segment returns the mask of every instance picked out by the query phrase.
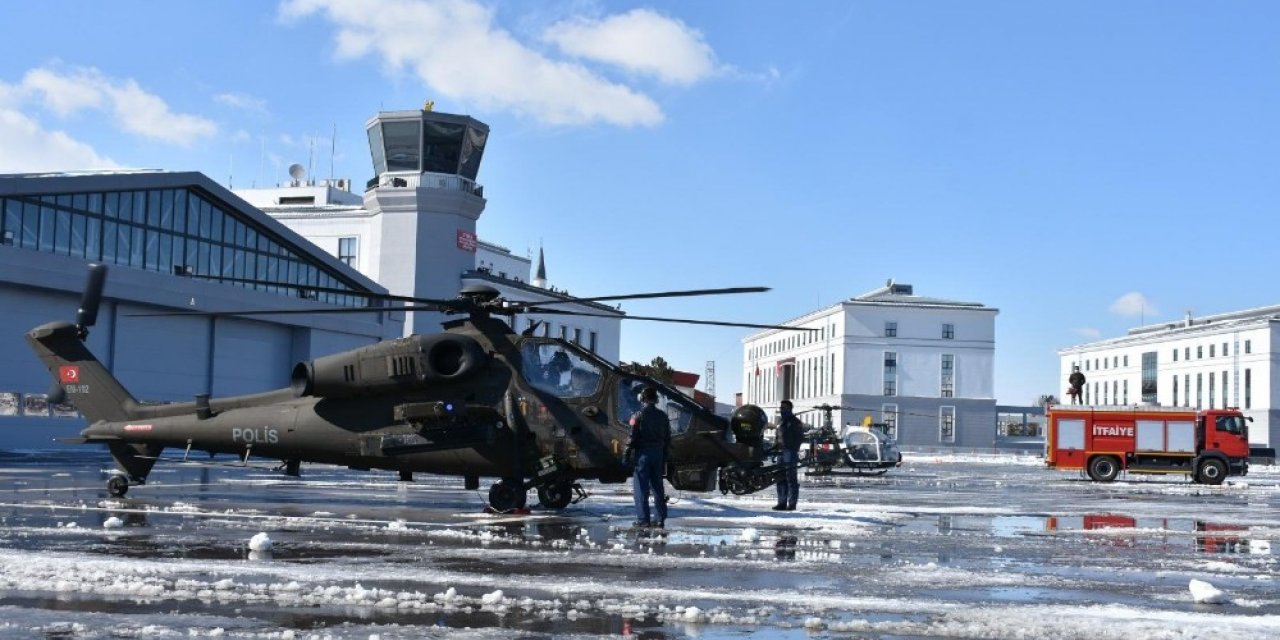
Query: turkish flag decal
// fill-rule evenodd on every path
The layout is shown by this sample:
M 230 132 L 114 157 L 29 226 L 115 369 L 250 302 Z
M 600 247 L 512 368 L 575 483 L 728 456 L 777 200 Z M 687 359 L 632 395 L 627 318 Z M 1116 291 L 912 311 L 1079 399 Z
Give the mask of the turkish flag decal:
M 78 366 L 74 365 L 59 366 L 59 379 L 61 383 L 68 384 L 75 384 L 80 382 L 80 371 Z

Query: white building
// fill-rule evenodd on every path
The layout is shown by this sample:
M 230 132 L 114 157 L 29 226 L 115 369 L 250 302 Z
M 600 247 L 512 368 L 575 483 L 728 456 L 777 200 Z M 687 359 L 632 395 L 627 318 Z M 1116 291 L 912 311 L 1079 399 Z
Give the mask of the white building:
M 1101 405 L 1126 405 L 1151 404 L 1201 409 L 1236 407 L 1255 421 L 1250 425 L 1250 439 L 1254 445 L 1269 446 L 1278 440 L 1276 431 L 1280 426 L 1272 412 L 1277 366 L 1273 348 L 1280 325 L 1280 305 L 1196 318 L 1189 315 L 1180 322 L 1133 328 L 1125 336 L 1066 348 L 1059 351 L 1063 397 L 1066 398 L 1067 379 L 1076 365 L 1085 376 L 1083 403 Z
M 998 310 L 981 304 L 915 296 L 911 285 L 889 282 L 886 286 L 782 324 L 815 329 L 809 333 L 768 330 L 744 338 L 743 400 L 773 410 L 782 399 L 792 399 L 797 411 L 825 403 L 846 408 L 832 415 L 837 424 L 858 423 L 867 415 L 890 426 L 901 443 L 911 446 L 991 446 L 995 436 L 995 402 L 993 390 L 994 320 Z M 819 412 L 809 412 L 802 417 L 812 425 L 818 425 Z
M 424 110 L 381 112 L 366 124 L 375 173 L 362 196 L 351 193 L 348 179 L 312 183 L 298 176 L 290 186 L 236 190 L 238 195 L 321 248 L 398 295 L 432 299 L 452 299 L 466 285 L 483 284 L 494 287 L 509 301 L 556 302 L 555 309 L 589 315 L 552 315 L 524 314 L 515 319 L 520 331 L 540 320 L 539 333 L 575 341 L 613 362 L 619 359 L 621 312 L 614 307 L 577 300 L 547 285 L 544 266 L 541 280 L 530 278 L 530 259 L 514 255 L 506 248 L 479 240 L 475 229 L 485 207 L 484 188 L 475 181 L 489 133 L 487 125 L 469 117 Z M 432 312 L 406 313 L 405 334 L 438 332 L 444 315 Z

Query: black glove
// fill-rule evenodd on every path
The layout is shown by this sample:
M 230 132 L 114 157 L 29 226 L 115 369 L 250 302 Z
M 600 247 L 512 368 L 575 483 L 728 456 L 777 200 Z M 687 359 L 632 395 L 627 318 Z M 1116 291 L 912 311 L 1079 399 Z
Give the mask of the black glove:
M 635 461 L 635 454 L 633 448 L 627 447 L 622 454 L 621 462 L 624 467 L 630 468 L 634 467 Z

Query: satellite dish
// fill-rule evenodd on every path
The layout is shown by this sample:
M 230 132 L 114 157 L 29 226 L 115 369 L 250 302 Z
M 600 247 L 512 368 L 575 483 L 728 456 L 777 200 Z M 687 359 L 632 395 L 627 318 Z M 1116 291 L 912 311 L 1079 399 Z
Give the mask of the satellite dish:
M 305 168 L 300 164 L 294 163 L 289 166 L 288 171 L 289 175 L 296 181 L 301 181 L 306 174 Z

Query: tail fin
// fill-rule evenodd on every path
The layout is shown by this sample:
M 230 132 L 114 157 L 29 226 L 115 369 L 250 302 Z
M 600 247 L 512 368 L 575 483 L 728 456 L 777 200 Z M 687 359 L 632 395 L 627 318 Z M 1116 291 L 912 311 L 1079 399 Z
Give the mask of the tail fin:
M 26 334 L 26 339 L 58 384 L 64 388 L 69 399 L 79 411 L 87 417 L 90 423 L 102 421 L 128 421 L 138 403 L 84 345 L 80 337 L 80 330 L 76 325 L 59 321 L 39 326 Z

